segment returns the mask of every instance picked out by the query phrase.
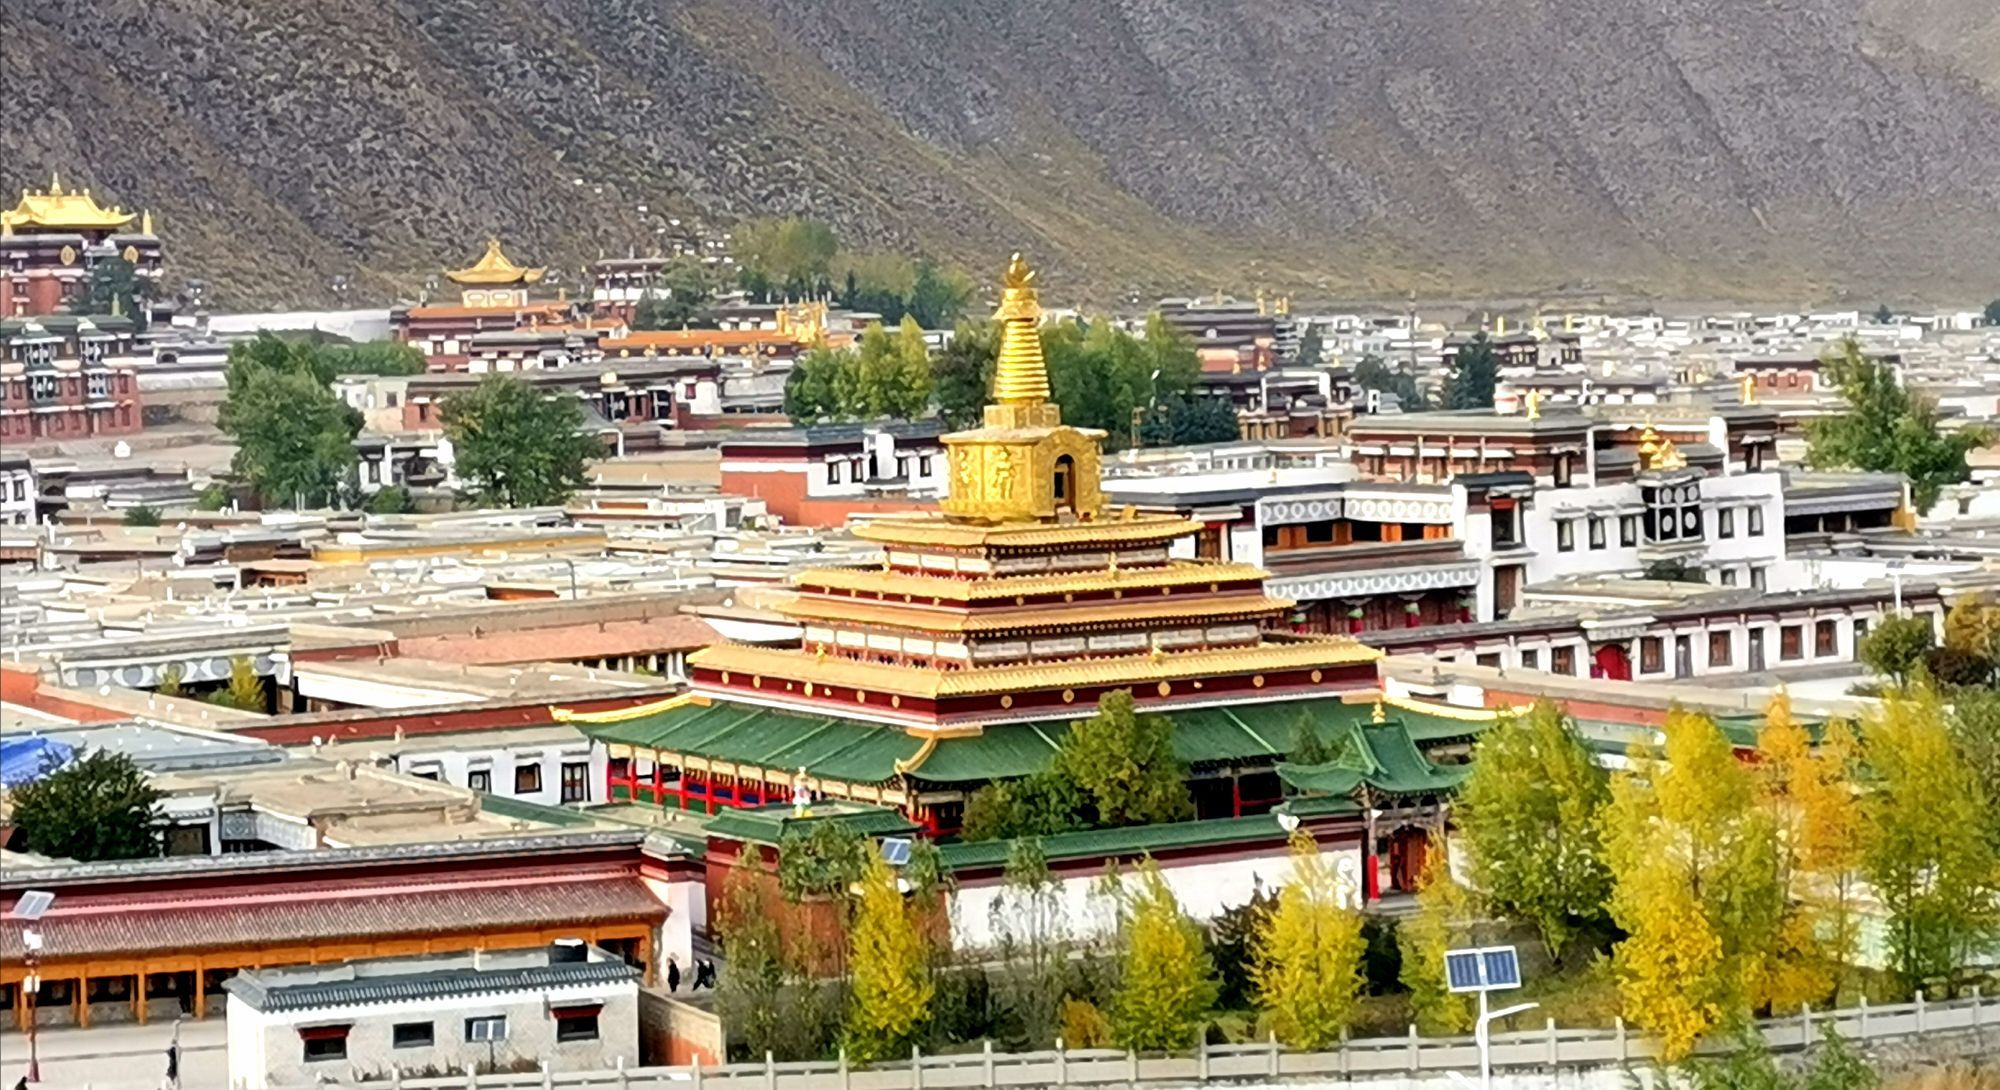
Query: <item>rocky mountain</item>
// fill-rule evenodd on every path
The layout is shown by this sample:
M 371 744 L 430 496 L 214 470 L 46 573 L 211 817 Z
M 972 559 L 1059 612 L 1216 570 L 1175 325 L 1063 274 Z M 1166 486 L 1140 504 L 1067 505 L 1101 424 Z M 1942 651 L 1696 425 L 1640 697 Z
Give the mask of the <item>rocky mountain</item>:
M 1968 0 L 877 0 L 3 0 L 8 106 L 0 115 L 0 180 L 16 188 L 60 171 L 129 206 L 155 208 L 181 274 L 203 276 L 237 302 L 323 300 L 331 276 L 350 276 L 360 295 L 408 294 L 441 267 L 468 262 L 494 232 L 516 257 L 568 267 L 651 239 L 638 205 L 715 222 L 794 212 L 832 220 L 852 244 L 921 250 L 985 270 L 1022 247 L 1050 267 L 1050 282 L 1103 301 L 1127 291 L 1271 287 L 1322 296 L 1401 298 L 1405 292 L 1949 301 L 1990 298 L 2000 282 L 2000 4 Z

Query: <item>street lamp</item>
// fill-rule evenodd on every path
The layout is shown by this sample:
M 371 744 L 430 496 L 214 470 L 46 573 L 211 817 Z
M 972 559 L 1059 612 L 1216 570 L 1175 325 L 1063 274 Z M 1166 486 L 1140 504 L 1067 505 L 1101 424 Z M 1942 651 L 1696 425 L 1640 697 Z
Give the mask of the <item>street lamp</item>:
M 41 935 L 32 925 L 41 919 L 53 902 L 55 895 L 49 891 L 30 890 L 23 893 L 14 907 L 13 914 L 24 921 L 21 936 L 24 955 L 23 999 L 26 1006 L 29 1061 L 26 1081 L 38 1084 L 41 1080 L 38 1061 L 36 1000 L 40 984 L 38 973 L 39 955 L 43 942 Z
M 1513 946 L 1451 949 L 1444 954 L 1448 990 L 1455 993 L 1476 992 L 1479 1002 L 1479 1012 L 1475 1026 L 1475 1039 L 1480 1056 L 1481 1090 L 1491 1090 L 1491 1056 L 1490 1025 L 1492 1021 L 1533 1009 L 1540 1004 L 1533 1002 L 1518 1004 L 1495 1011 L 1488 1011 L 1488 992 L 1517 989 L 1522 985 L 1517 952 Z

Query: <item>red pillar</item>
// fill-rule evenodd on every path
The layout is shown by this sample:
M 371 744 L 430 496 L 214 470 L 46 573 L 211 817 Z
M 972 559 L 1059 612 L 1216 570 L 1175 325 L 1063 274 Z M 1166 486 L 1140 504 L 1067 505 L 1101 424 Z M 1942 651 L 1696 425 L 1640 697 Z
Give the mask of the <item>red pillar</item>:
M 653 763 L 652 780 L 652 786 L 653 800 L 657 806 L 664 807 L 663 770 L 661 762 L 656 758 Z
M 1236 775 L 1231 775 L 1231 789 L 1232 817 L 1241 817 L 1243 802 L 1240 787 L 1240 777 Z

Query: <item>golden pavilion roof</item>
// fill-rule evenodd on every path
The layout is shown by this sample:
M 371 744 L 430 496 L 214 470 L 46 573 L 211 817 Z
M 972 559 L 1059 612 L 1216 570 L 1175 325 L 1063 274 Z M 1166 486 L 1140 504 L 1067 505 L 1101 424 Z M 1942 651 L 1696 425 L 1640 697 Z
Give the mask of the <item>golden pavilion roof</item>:
M 498 239 L 489 239 L 486 251 L 478 261 L 467 268 L 445 272 L 448 279 L 460 284 L 481 285 L 533 284 L 543 278 L 545 268 L 519 266 L 507 258 Z
M 840 624 L 915 629 L 928 632 L 967 635 L 1051 627 L 1065 628 L 1123 623 L 1170 621 L 1191 618 L 1219 621 L 1276 614 L 1293 608 L 1292 600 L 1260 594 L 1237 594 L 1224 597 L 1188 596 L 1177 597 L 1156 596 L 1109 602 L 1091 602 L 1059 607 L 1046 606 L 981 610 L 830 597 L 801 596 L 777 607 L 781 614 L 804 621 L 825 621 Z
M 10 232 L 24 228 L 55 230 L 109 230 L 127 226 L 137 213 L 126 212 L 116 206 L 106 209 L 91 197 L 89 190 L 65 191 L 56 177 L 52 177 L 49 189 L 40 192 L 24 189 L 18 204 L 11 210 L 0 211 L 0 226 Z
M 955 602 L 1003 600 L 1019 596 L 1094 592 L 1107 590 L 1142 591 L 1225 582 L 1262 581 L 1268 574 L 1252 564 L 1180 561 L 1161 566 L 1092 569 L 1074 572 L 972 579 L 867 569 L 813 569 L 800 573 L 795 582 L 800 585 L 899 596 L 911 602 L 927 599 Z
M 1686 459 L 1671 439 L 1661 434 L 1649 421 L 1644 428 L 1637 451 L 1641 471 L 1669 471 L 1684 468 L 1687 464 Z
M 941 516 L 893 516 L 857 523 L 849 529 L 861 539 L 886 543 L 956 547 L 1027 547 L 1053 545 L 1124 545 L 1170 540 L 1197 533 L 1202 524 L 1172 515 L 1149 515 L 1123 520 L 1080 520 L 1060 523 L 1034 522 L 983 524 L 954 520 Z
M 925 668 L 861 661 L 836 655 L 805 655 L 795 650 L 739 644 L 717 644 L 690 655 L 689 664 L 766 679 L 766 688 L 788 681 L 856 688 L 868 692 L 938 699 L 1052 689 L 1200 679 L 1256 671 L 1293 669 L 1378 661 L 1382 653 L 1350 637 L 1330 636 L 1248 646 L 999 665 L 962 669 Z

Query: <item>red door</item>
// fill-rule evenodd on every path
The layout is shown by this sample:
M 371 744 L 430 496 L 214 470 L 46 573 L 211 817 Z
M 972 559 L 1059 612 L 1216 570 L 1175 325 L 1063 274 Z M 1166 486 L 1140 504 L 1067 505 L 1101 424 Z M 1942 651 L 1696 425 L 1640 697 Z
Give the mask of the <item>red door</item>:
M 1614 680 L 1630 680 L 1632 675 L 1629 656 L 1623 644 L 1612 643 L 1600 646 L 1594 653 L 1593 676 Z

